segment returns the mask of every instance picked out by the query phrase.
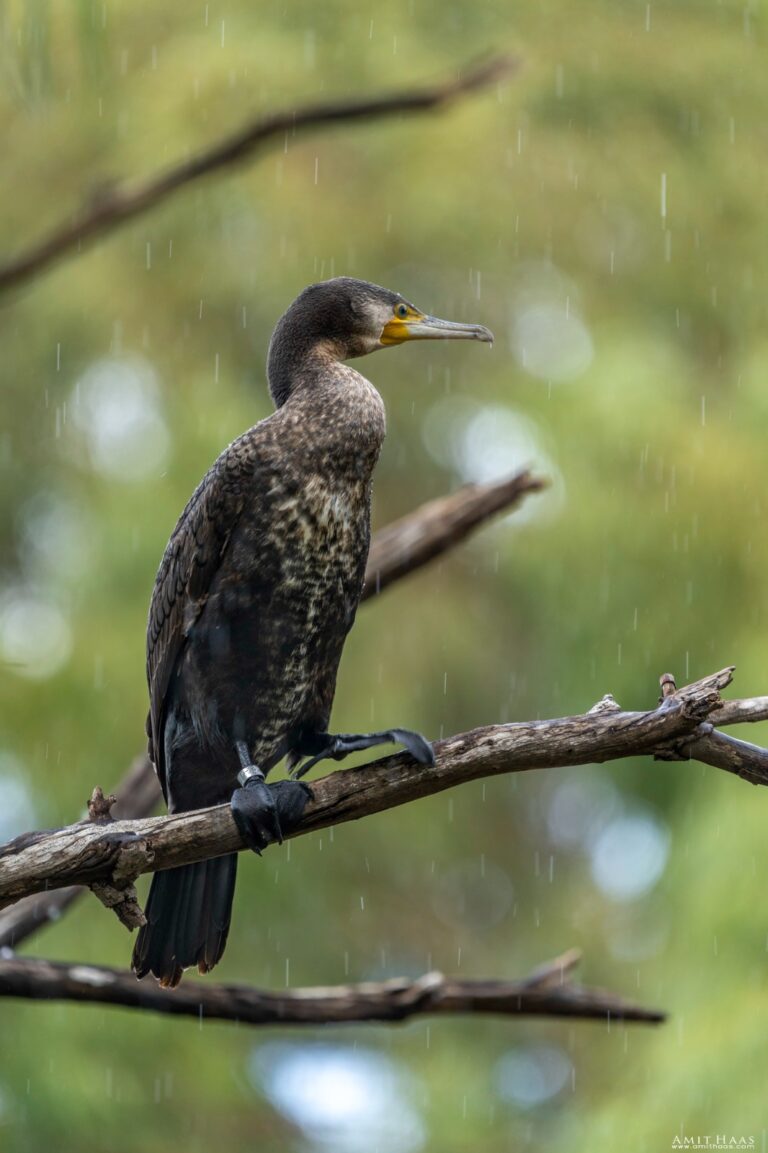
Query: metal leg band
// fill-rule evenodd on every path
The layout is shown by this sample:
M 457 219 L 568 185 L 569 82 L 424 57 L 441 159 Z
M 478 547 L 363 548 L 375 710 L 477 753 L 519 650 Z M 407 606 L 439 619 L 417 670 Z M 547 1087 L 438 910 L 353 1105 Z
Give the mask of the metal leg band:
M 242 768 L 238 774 L 237 779 L 240 785 L 244 787 L 251 780 L 258 779 L 256 780 L 265 781 L 265 774 L 257 767 L 253 765 L 249 765 Z

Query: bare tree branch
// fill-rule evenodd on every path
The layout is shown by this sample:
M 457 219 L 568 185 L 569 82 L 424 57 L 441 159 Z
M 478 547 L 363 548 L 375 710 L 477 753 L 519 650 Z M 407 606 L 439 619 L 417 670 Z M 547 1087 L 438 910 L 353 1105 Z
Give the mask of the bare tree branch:
M 715 731 L 714 722 L 710 719 L 698 727 L 694 733 L 655 755 L 660 760 L 685 760 L 694 759 L 734 774 L 754 784 L 768 784 L 768 750 L 754 744 L 742 741 Z M 746 720 L 757 720 L 761 711 L 759 704 L 760 698 L 753 698 L 749 700 L 726 702 L 712 712 L 711 717 L 724 717 L 731 723 Z M 668 673 L 661 677 L 662 700 L 673 698 L 677 691 L 674 676 Z
M 457 980 L 432 971 L 417 979 L 398 978 L 382 982 L 315 988 L 299 988 L 278 993 L 239 985 L 221 985 L 191 981 L 175 989 L 165 990 L 154 984 L 141 983 L 130 973 L 110 968 L 56 963 L 35 959 L 0 959 L 0 996 L 39 1000 L 59 1000 L 125 1007 L 210 1020 L 226 1020 L 255 1025 L 310 1025 L 369 1021 L 400 1022 L 417 1015 L 482 1014 L 604 1019 L 658 1023 L 665 1019 L 665 1013 L 634 1004 L 611 992 L 575 985 L 569 976 L 581 955 L 574 949 L 518 981 L 488 980 Z
M 524 471 L 484 485 L 467 485 L 448 495 L 427 503 L 375 534 L 372 542 L 363 597 L 364 601 L 449 550 L 495 514 L 515 508 L 527 494 L 544 488 L 547 482 Z M 18 948 L 24 940 L 48 923 L 58 920 L 76 899 L 86 891 L 83 887 L 72 887 L 34 894 L 0 913 L 0 947 Z M 150 815 L 161 801 L 161 792 L 152 765 L 144 754 L 136 759 L 115 790 L 118 800 L 111 813 L 117 819 L 141 818 Z
M 377 119 L 398 114 L 439 109 L 470 93 L 489 86 L 516 68 L 516 61 L 508 57 L 496 57 L 470 67 L 456 77 L 437 85 L 368 99 L 320 103 L 275 113 L 252 122 L 207 149 L 159 174 L 131 183 L 103 187 L 72 219 L 59 225 L 47 236 L 0 267 L 0 292 L 23 284 L 70 253 L 81 250 L 88 243 L 159 204 L 177 190 L 212 173 L 243 162 L 263 144 L 295 135 L 298 130 L 353 121 Z
M 18 948 L 25 940 L 47 924 L 58 921 L 75 901 L 87 892 L 86 888 L 76 885 L 60 889 L 33 894 L 0 913 L 0 948 Z M 161 800 L 162 795 L 153 767 L 145 753 L 135 759 L 115 789 L 117 800 L 110 813 L 113 817 L 121 819 L 142 818 L 152 814 Z
M 723 701 L 721 705 L 710 717 L 710 722 L 718 727 L 728 724 L 768 721 L 768 695 L 738 700 Z
M 712 734 L 707 732 L 706 719 L 720 704 L 720 692 L 732 679 L 731 667 L 676 691 L 653 710 L 642 712 L 615 711 L 615 705 L 578 716 L 481 728 L 435 743 L 435 766 L 420 766 L 404 752 L 356 769 L 339 770 L 313 783 L 313 796 L 292 836 L 361 818 L 482 777 L 541 768 L 599 762 L 642 754 L 684 756 L 687 741 L 724 761 L 722 750 L 711 752 Z M 139 874 L 243 850 L 244 846 L 227 804 L 215 808 L 136 821 L 118 821 L 108 824 L 81 823 L 57 830 L 26 834 L 0 848 L 0 909 L 29 894 L 70 885 L 102 883 L 128 885 Z M 730 769 L 756 783 L 768 783 L 765 751 L 738 741 Z
M 86 888 L 74 885 L 48 892 L 39 892 L 24 898 L 14 905 L 0 912 L 0 951 L 17 949 L 28 938 L 47 925 L 58 921 L 79 898 L 87 892 Z
M 715 730 L 711 723 L 701 725 L 692 739 L 681 741 L 676 755 L 659 755 L 657 759 L 666 760 L 696 760 L 734 774 L 755 785 L 768 785 L 768 749 L 732 737 Z

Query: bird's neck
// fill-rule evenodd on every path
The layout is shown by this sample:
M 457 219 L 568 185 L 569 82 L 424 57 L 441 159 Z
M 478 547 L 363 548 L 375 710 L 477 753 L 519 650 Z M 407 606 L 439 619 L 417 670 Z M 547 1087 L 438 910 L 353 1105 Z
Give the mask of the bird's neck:
M 385 436 L 385 413 L 382 399 L 372 384 L 361 374 L 338 359 L 338 351 L 328 342 L 317 342 L 303 356 L 293 358 L 279 357 L 276 364 L 270 349 L 269 374 L 270 390 L 278 408 L 281 427 L 294 427 L 300 431 L 304 467 L 311 471 L 334 472 L 369 482 Z M 283 375 L 281 366 L 290 363 Z
M 317 331 L 301 317 L 295 317 L 290 309 L 279 321 L 272 335 L 267 356 L 267 375 L 270 392 L 277 408 L 281 407 L 297 393 L 310 391 L 325 378 L 331 377 L 338 366 L 343 354 L 343 349 Z
M 341 379 L 343 371 L 338 349 L 330 342 L 319 341 L 304 347 L 299 342 L 282 343 L 275 349 L 274 342 L 270 349 L 268 363 L 268 384 L 276 407 L 280 408 L 290 400 L 304 399 L 328 387 L 337 378 Z

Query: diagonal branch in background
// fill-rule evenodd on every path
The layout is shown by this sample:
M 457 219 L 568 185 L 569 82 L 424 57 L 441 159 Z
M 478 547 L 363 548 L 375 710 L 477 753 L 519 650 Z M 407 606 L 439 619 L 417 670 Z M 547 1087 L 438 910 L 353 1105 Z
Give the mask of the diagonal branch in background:
M 693 741 L 696 758 L 738 774 L 753 783 L 768 784 L 768 750 L 730 739 L 724 749 L 709 731 L 708 718 L 721 705 L 720 690 L 730 683 L 733 669 L 728 668 L 667 695 L 656 709 L 644 712 L 622 712 L 614 701 L 602 702 L 587 714 L 550 720 L 488 726 L 435 743 L 435 765 L 422 767 L 405 753 L 389 757 L 359 768 L 336 771 L 312 784 L 313 796 L 292 836 L 355 820 L 473 780 L 510 772 L 591 763 L 639 755 L 686 757 L 686 746 Z M 82 823 L 56 830 L 26 834 L 0 848 L 0 909 L 31 893 L 77 884 L 105 883 L 123 888 L 140 874 L 239 851 L 245 848 L 228 805 L 136 821 L 118 821 L 102 825 Z
M 395 581 L 423 566 L 466 538 L 480 524 L 501 511 L 511 512 L 527 495 L 545 490 L 549 481 L 534 476 L 526 469 L 514 475 L 492 483 L 466 485 L 457 491 L 424 504 L 414 513 L 409 514 L 378 531 L 373 538 L 367 562 L 363 600 L 378 594 Z
M 398 978 L 382 982 L 272 992 L 246 986 L 191 982 L 171 990 L 136 981 L 134 974 L 110 968 L 56 963 L 30 958 L 0 960 L 0 997 L 76 1002 L 118 1006 L 209 1020 L 225 1020 L 254 1025 L 316 1025 L 371 1021 L 398 1023 L 418 1015 L 494 1014 L 504 1016 L 542 1016 L 660 1023 L 666 1014 L 627 1001 L 612 992 L 576 985 L 569 978 L 581 955 L 575 949 L 540 967 L 525 980 L 457 980 L 432 971 L 416 979 Z
M 415 571 L 452 548 L 497 513 L 514 510 L 528 494 L 543 490 L 547 482 L 524 471 L 491 483 L 467 485 L 448 495 L 427 503 L 374 534 L 367 568 L 363 600 L 373 597 L 391 584 Z M 17 947 L 40 928 L 58 919 L 86 890 L 77 886 L 32 895 L 0 914 L 0 947 Z M 114 791 L 119 799 L 112 815 L 118 818 L 138 818 L 149 816 L 161 801 L 161 794 L 155 773 L 146 755 L 136 760 Z
M 61 224 L 39 242 L 0 267 L 0 292 L 20 286 L 70 253 L 81 250 L 88 243 L 161 203 L 177 190 L 213 173 L 243 162 L 268 141 L 282 141 L 299 130 L 347 122 L 372 120 L 404 113 L 414 113 L 442 108 L 470 93 L 487 87 L 513 72 L 517 62 L 508 57 L 497 57 L 470 67 L 458 76 L 440 84 L 415 90 L 395 92 L 385 96 L 349 101 L 325 102 L 275 113 L 252 122 L 207 149 L 159 174 L 134 182 L 105 188 L 71 220 Z

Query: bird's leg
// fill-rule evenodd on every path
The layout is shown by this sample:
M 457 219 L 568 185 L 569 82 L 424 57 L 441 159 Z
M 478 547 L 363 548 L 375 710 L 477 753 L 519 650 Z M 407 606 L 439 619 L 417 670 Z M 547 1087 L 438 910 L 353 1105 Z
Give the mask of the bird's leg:
M 230 803 L 234 819 L 243 838 L 250 848 L 258 854 L 272 842 L 282 843 L 284 832 L 290 832 L 299 820 L 308 800 L 312 797 L 311 789 L 294 781 L 282 781 L 270 786 L 266 784 L 264 772 L 252 763 L 246 742 L 235 742 L 241 768 L 237 778 L 241 786 L 234 791 Z
M 296 751 L 312 758 L 292 770 L 291 775 L 295 780 L 299 778 L 320 761 L 327 758 L 341 760 L 353 752 L 367 749 L 390 743 L 401 743 L 417 762 L 424 765 L 434 765 L 434 754 L 431 744 L 419 733 L 402 729 L 392 729 L 368 734 L 347 734 L 311 733 L 303 734 Z
M 248 846 L 258 854 L 272 842 L 282 843 L 282 831 L 276 802 L 266 782 L 264 772 L 252 763 L 246 742 L 238 741 L 236 747 L 241 766 L 237 779 L 240 785 L 233 793 L 230 804 L 235 821 L 242 836 Z

